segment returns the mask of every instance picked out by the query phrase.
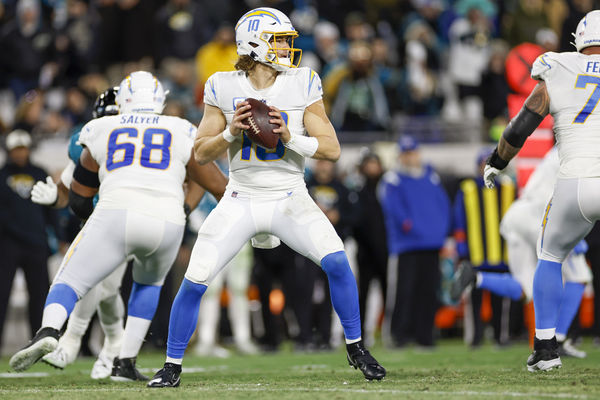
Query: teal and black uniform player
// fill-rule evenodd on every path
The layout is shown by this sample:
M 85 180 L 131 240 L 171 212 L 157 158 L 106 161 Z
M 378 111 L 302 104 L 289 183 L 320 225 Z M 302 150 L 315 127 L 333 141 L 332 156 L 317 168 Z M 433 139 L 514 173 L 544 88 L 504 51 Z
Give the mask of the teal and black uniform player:
M 93 118 L 95 119 L 110 115 L 116 115 L 119 111 L 118 106 L 116 103 L 116 96 L 118 91 L 118 87 L 113 87 L 108 89 L 98 96 L 95 102 L 93 110 Z M 68 149 L 68 157 L 76 166 L 79 161 L 80 157 L 84 147 L 79 143 L 80 130 L 79 130 L 71 136 Z M 98 195 L 96 195 L 93 201 L 95 206 L 98 200 Z

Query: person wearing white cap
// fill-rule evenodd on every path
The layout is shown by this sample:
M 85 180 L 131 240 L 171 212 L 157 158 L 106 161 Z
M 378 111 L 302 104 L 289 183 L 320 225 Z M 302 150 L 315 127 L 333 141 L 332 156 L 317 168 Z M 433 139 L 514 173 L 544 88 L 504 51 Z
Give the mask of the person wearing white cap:
M 28 320 L 32 334 L 36 332 L 40 325 L 45 298 L 48 291 L 49 281 L 47 266 L 48 249 L 46 227 L 52 220 L 52 212 L 39 205 L 32 203 L 29 199 L 31 190 L 36 180 L 44 179 L 48 174 L 41 168 L 30 163 L 29 157 L 32 141 L 30 135 L 25 130 L 14 130 L 6 136 L 7 162 L 0 170 L 0 253 L 2 257 L 0 261 L 0 269 L 4 275 L 0 283 L 0 336 L 2 332 L 14 277 L 18 268 L 22 269 L 26 278 L 28 297 Z

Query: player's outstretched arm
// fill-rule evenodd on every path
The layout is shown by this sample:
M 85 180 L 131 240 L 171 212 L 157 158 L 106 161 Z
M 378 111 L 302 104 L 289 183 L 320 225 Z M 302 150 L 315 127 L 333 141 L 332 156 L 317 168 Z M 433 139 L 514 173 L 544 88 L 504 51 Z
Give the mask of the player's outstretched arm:
M 240 102 L 237 107 L 232 121 L 229 127 L 227 127 L 227 122 L 223 113 L 219 108 L 206 104 L 203 117 L 200 123 L 194 145 L 194 156 L 197 162 L 201 164 L 205 164 L 211 161 L 218 159 L 221 155 L 242 131 L 250 127 L 240 122 L 250 116 L 249 110 L 251 106 L 246 102 Z
M 73 173 L 73 179 L 71 183 L 69 194 L 69 206 L 78 217 L 82 219 L 87 219 L 93 210 L 93 198 L 96 194 L 100 185 L 98 174 L 99 167 L 97 163 L 93 158 L 87 148 L 84 148 L 81 154 L 80 159 Z
M 318 146 L 312 158 L 327 160 L 335 162 L 339 159 L 341 152 L 340 145 L 334 128 L 326 114 L 323 101 L 320 100 L 315 102 L 306 108 L 304 114 L 304 124 L 309 136 L 316 138 L 318 142 Z
M 55 208 L 62 208 L 67 206 L 68 202 L 68 188 L 63 184 L 62 180 L 59 180 L 58 184 L 54 183 L 52 177 L 48 176 L 45 181 L 38 181 L 33 187 L 31 193 L 31 199 L 34 203 Z
M 211 193 L 217 200 L 221 199 L 225 191 L 225 188 L 228 182 L 228 178 L 223 173 L 214 161 L 201 165 L 196 162 L 191 158 L 187 165 L 187 172 L 189 177 L 195 182 Z M 188 203 L 190 207 L 194 205 Z M 201 197 L 197 199 L 199 201 Z
M 520 111 L 509 123 L 503 133 L 496 148 L 488 160 L 484 172 L 484 181 L 486 186 L 490 188 L 494 186 L 494 180 L 501 170 L 505 168 L 512 159 L 519 151 L 527 139 L 539 125 L 549 112 L 549 103 L 550 101 L 545 82 L 541 81 L 536 86 L 528 97 Z

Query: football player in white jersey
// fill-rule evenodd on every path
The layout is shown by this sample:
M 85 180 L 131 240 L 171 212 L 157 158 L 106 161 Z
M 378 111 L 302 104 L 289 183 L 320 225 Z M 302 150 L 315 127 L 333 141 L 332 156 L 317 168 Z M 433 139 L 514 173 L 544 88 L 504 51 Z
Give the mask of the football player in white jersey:
M 521 110 L 511 121 L 505 130 L 497 147 L 488 160 L 484 173 L 484 180 L 489 187 L 493 186 L 495 177 L 519 151 L 526 139 L 549 113 L 554 117 L 554 130 L 560 162 L 560 166 L 552 198 L 548 204 L 543 218 L 540 239 L 541 248 L 533 283 L 533 295 L 535 314 L 536 333 L 533 352 L 527 361 L 528 371 L 545 370 L 562 367 L 555 335 L 557 317 L 563 290 L 561 269 L 563 261 L 579 241 L 585 237 L 600 216 L 600 204 L 597 200 L 600 195 L 600 108 L 596 107 L 600 97 L 600 9 L 588 13 L 579 23 L 574 35 L 577 52 L 545 53 L 534 62 L 531 74 L 533 78 L 540 81 L 525 102 Z
M 537 241 L 539 234 L 539 229 L 546 205 L 551 196 L 559 167 L 558 151 L 555 146 L 547 154 L 531 176 L 518 199 L 514 201 L 503 217 L 500 226 L 500 231 L 507 243 L 510 272 L 519 283 L 528 301 L 532 299 L 534 275 L 537 263 Z M 560 355 L 582 358 L 586 357 L 586 353 L 576 348 L 567 335 L 570 326 L 577 313 L 586 283 L 590 282 L 592 278 L 591 271 L 585 259 L 585 252 L 587 248 L 587 244 L 583 239 L 569 254 L 563 263 L 562 273 L 564 282 L 564 289 L 557 320 L 556 333 Z
M 160 115 L 164 106 L 165 94 L 159 81 L 150 73 L 138 70 L 122 80 L 117 98 L 120 114 L 93 120 L 84 126 L 79 140 L 85 147 L 74 171 L 69 194 L 69 204 L 77 216 L 88 220 L 70 247 L 54 280 L 47 298 L 41 327 L 28 346 L 16 353 L 9 362 L 14 370 L 23 371 L 56 348 L 60 330 L 78 300 L 119 266 L 126 258 L 133 257 L 133 286 L 128 305 L 128 315 L 120 351 L 113 364 L 111 380 L 147 380 L 135 367 L 136 358 L 156 309 L 162 284 L 177 254 L 182 238 L 185 222 L 183 185 L 186 174 L 218 198 L 223 195 L 227 180 L 214 162 L 202 166 L 195 162 L 192 151 L 195 127 L 187 121 L 176 117 Z M 98 204 L 93 208 L 93 198 L 99 192 Z
M 102 379 L 110 376 L 114 357 L 119 353 L 123 331 L 124 304 L 119 291 L 127 263 L 125 262 L 99 284 L 94 287 L 77 303 L 69 317 L 66 330 L 60 338 L 57 349 L 43 357 L 42 361 L 54 367 L 63 369 L 69 364 L 75 361 L 80 349 L 82 339 L 94 314 L 98 311 L 99 318 L 105 337 L 103 346 L 93 367 L 91 373 L 92 379 Z M 51 177 L 47 178 L 46 182 L 38 181 L 32 189 L 31 198 L 34 203 L 60 208 L 68 206 L 68 193 L 76 163 L 83 148 L 78 142 L 81 131 L 77 131 L 71 138 L 69 145 L 69 163 L 62 173 L 58 184 L 54 183 Z M 117 88 L 110 88 L 98 96 L 94 105 L 93 116 L 95 118 L 118 114 L 118 107 L 116 103 Z
M 340 155 L 340 147 L 334 130 L 324 110 L 320 77 L 308 68 L 297 68 L 302 51 L 293 47 L 293 43 L 298 34 L 285 14 L 273 8 L 256 8 L 244 14 L 235 26 L 238 58 L 235 72 L 219 72 L 210 77 L 205 86 L 205 113 L 199 126 L 194 148 L 197 162 L 204 163 L 214 160 L 227 151 L 229 159 L 229 183 L 225 195 L 200 228 L 187 271 L 171 310 L 166 364 L 149 383 L 149 387 L 173 387 L 179 385 L 183 356 L 196 324 L 200 301 L 208 285 L 248 240 L 256 235 L 273 235 L 301 254 L 309 258 L 322 268 L 329 280 L 332 302 L 344 328 L 349 363 L 360 370 L 367 379 L 382 379 L 386 372 L 364 347 L 361 332 L 357 287 L 341 241 L 331 224 L 309 195 L 304 180 L 304 162 L 306 157 L 336 161 Z M 276 149 L 271 151 L 252 143 L 243 132 L 248 126 L 241 122 L 250 115 L 247 98 L 257 98 L 271 107 L 271 122 L 280 126 L 273 130 L 281 136 Z

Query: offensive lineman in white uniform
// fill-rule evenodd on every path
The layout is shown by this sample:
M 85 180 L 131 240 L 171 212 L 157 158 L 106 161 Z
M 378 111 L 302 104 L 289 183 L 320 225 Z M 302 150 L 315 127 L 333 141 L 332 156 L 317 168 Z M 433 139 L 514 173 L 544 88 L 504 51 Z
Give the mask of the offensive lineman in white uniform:
M 102 379 L 110 376 L 114 357 L 119 354 L 123 334 L 124 304 L 119 291 L 123 275 L 127 266 L 125 262 L 99 284 L 94 287 L 78 301 L 70 315 L 65 332 L 61 336 L 57 348 L 43 357 L 42 361 L 57 368 L 63 369 L 69 364 L 75 361 L 80 349 L 82 339 L 94 314 L 97 310 L 101 326 L 105 336 L 104 343 L 90 374 L 92 379 Z M 31 198 L 34 203 L 45 205 L 57 208 L 63 208 L 68 206 L 68 193 L 78 157 L 83 148 L 78 142 L 80 131 L 72 136 L 69 146 L 69 163 L 62 172 L 58 184 L 53 183 L 51 176 L 47 178 L 46 182 L 38 181 L 32 189 Z M 110 88 L 98 96 L 94 105 L 93 114 L 94 119 L 109 115 L 117 115 L 119 110 L 116 101 L 117 88 Z
M 547 204 L 551 197 L 559 167 L 558 150 L 554 146 L 546 155 L 529 179 L 518 199 L 513 202 L 503 217 L 500 226 L 500 231 L 507 243 L 508 249 L 509 266 L 511 275 L 519 282 L 528 302 L 532 298 L 534 276 L 537 263 L 537 249 L 540 224 Z M 559 354 L 581 358 L 586 357 L 586 353 L 574 347 L 571 340 L 567 338 L 568 329 L 576 315 L 586 283 L 590 282 L 592 278 L 591 272 L 584 255 L 587 245 L 583 240 L 569 254 L 563 264 L 562 273 L 565 284 L 557 321 L 556 337 L 559 344 Z
M 274 8 L 257 8 L 243 15 L 235 26 L 238 58 L 235 72 L 219 72 L 210 77 L 205 86 L 205 112 L 199 127 L 194 148 L 197 162 L 204 163 L 214 160 L 227 150 L 230 166 L 229 183 L 225 195 L 203 224 L 199 232 L 184 279 L 171 309 L 166 363 L 149 383 L 148 387 L 173 387 L 179 385 L 183 356 L 196 324 L 199 305 L 207 286 L 247 241 L 255 235 L 272 234 L 322 267 L 329 280 L 332 302 L 344 328 L 350 365 L 360 368 L 367 379 L 382 379 L 386 372 L 364 347 L 362 343 L 357 287 L 341 241 L 331 224 L 309 195 L 303 178 L 305 157 L 336 161 L 341 153 L 335 131 L 324 111 L 320 78 L 310 68 L 297 68 L 302 51 L 293 47 L 293 39 L 298 36 L 287 16 Z M 249 116 L 250 105 L 244 100 L 250 97 L 265 101 L 271 108 L 271 122 L 280 126 L 273 131 L 281 135 L 276 150 L 270 151 L 254 144 L 242 133 L 250 127 L 241 122 Z
M 560 167 L 552 198 L 548 204 L 543 218 L 540 239 L 541 249 L 533 283 L 533 296 L 535 313 L 536 333 L 533 352 L 527 360 L 528 371 L 545 370 L 562 367 L 555 335 L 557 316 L 563 290 L 561 267 L 564 260 L 574 247 L 592 228 L 594 222 L 600 219 L 600 110 L 597 106 L 600 96 L 600 9 L 587 14 L 579 23 L 574 35 L 577 52 L 545 53 L 534 62 L 531 75 L 541 82 L 535 87 L 517 116 L 511 120 L 485 167 L 484 179 L 489 188 L 493 186 L 495 177 L 519 151 L 528 137 L 549 112 L 554 116 L 554 130 L 560 161 Z
M 77 216 L 88 220 L 69 249 L 47 297 L 41 328 L 27 347 L 16 353 L 9 362 L 11 367 L 19 372 L 27 369 L 43 356 L 56 348 L 59 331 L 78 300 L 113 271 L 128 257 L 134 257 L 133 276 L 134 283 L 128 305 L 128 315 L 122 344 L 119 355 L 114 361 L 111 380 L 148 380 L 135 369 L 136 358 L 156 309 L 162 284 L 177 254 L 182 238 L 185 223 L 183 183 L 186 173 L 218 198 L 224 194 L 226 179 L 214 162 L 203 166 L 195 162 L 192 154 L 194 126 L 186 120 L 159 114 L 164 106 L 165 94 L 159 81 L 150 73 L 138 70 L 122 81 L 117 99 L 121 114 L 90 121 L 82 130 L 80 141 L 85 147 L 74 172 L 69 195 L 69 204 Z M 99 190 L 99 201 L 94 209 L 92 199 Z

